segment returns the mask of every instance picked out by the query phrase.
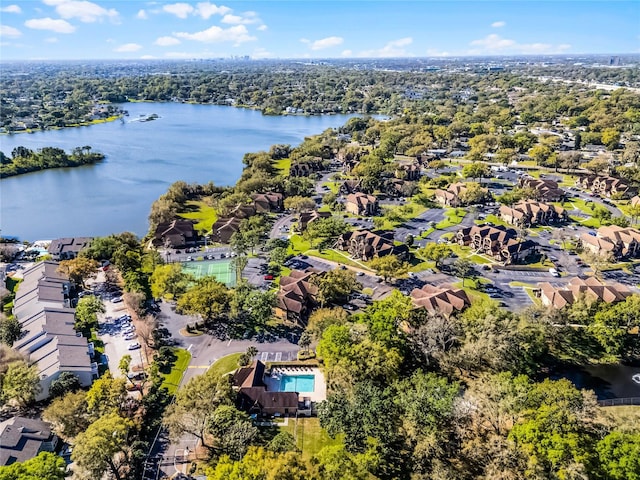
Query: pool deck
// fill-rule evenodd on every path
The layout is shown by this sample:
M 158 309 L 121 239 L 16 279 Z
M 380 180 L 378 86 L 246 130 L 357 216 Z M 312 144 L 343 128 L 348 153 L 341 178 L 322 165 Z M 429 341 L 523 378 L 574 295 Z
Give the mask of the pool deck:
M 314 375 L 314 392 L 299 392 L 299 400 L 302 402 L 304 398 L 308 398 L 313 402 L 319 402 L 326 399 L 326 384 L 324 375 L 318 367 L 310 367 L 300 366 L 296 367 L 286 366 L 278 366 L 271 369 L 275 372 L 292 375 Z M 280 378 L 273 378 L 265 374 L 264 379 L 263 379 L 268 391 L 279 391 L 280 387 Z

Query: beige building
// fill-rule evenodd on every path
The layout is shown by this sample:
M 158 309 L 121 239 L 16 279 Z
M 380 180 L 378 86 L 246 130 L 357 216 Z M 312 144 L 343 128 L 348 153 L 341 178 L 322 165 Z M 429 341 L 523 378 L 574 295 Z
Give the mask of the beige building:
M 529 200 L 525 200 L 511 206 L 502 205 L 499 210 L 501 218 L 506 222 L 513 225 L 526 227 L 540 225 L 551 225 L 563 222 L 568 219 L 568 214 L 564 208 L 550 204 Z
M 598 228 L 595 236 L 583 233 L 580 238 L 583 248 L 592 253 L 603 256 L 610 256 L 614 259 L 633 258 L 640 256 L 640 231 L 634 228 L 611 225 Z
M 453 287 L 449 285 L 437 286 L 426 284 L 421 288 L 416 288 L 412 290 L 410 295 L 416 308 L 423 308 L 430 312 L 439 312 L 446 316 L 450 315 L 455 311 L 461 311 L 472 304 L 466 292 L 462 289 Z
M 378 202 L 375 196 L 358 192 L 347 195 L 345 203 L 345 210 L 350 213 L 357 215 L 371 216 L 376 214 L 378 210 Z
M 575 302 L 578 298 L 583 297 L 588 301 L 594 301 L 598 300 L 608 303 L 613 303 L 622 301 L 633 293 L 626 286 L 619 284 L 606 284 L 593 277 L 589 277 L 582 279 L 578 277 L 574 277 L 565 287 L 555 287 L 547 282 L 538 284 L 540 297 L 543 305 L 560 309 Z

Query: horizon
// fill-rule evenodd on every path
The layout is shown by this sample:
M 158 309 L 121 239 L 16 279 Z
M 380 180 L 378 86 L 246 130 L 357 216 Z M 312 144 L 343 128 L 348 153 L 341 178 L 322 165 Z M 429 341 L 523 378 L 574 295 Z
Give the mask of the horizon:
M 0 24 L 0 45 L 2 61 L 135 60 L 180 60 L 248 57 L 254 60 L 363 60 L 405 58 L 445 59 L 494 57 L 612 55 L 640 55 L 640 6 L 634 1 L 513 1 L 453 2 L 431 1 L 348 1 L 344 2 L 248 1 L 229 1 L 217 4 L 206 1 L 158 2 L 135 1 L 32 0 L 2 4 Z

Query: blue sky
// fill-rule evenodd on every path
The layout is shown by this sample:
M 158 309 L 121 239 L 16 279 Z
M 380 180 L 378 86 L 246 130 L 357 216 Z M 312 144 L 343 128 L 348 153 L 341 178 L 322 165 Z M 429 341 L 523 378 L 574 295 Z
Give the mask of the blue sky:
M 0 0 L 0 60 L 60 59 L 150 59 L 209 58 L 248 55 L 254 58 L 310 58 L 467 56 L 472 55 L 623 53 L 640 53 L 640 2 L 636 0 L 622 1 L 477 1 L 358 1 L 266 0 L 247 2 L 172 1 Z

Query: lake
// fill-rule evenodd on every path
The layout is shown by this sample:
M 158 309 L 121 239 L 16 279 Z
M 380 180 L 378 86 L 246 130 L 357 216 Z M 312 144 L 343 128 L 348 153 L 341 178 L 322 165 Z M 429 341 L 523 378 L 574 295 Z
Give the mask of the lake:
M 0 180 L 0 233 L 4 236 L 14 236 L 31 241 L 69 236 L 101 236 L 130 230 L 142 237 L 148 229 L 147 219 L 151 203 L 168 189 L 169 185 L 178 180 L 202 183 L 212 181 L 217 185 L 233 185 L 240 176 L 243 165 L 241 160 L 245 153 L 266 150 L 273 144 L 298 145 L 306 137 L 344 124 L 352 115 L 310 116 L 264 116 L 258 111 L 231 107 L 169 103 L 129 103 L 121 106 L 131 114 L 122 121 L 75 128 L 0 136 L 0 150 L 9 155 L 14 148 L 21 145 L 34 150 L 47 146 L 59 147 L 69 152 L 75 147 L 88 145 L 105 154 L 107 159 L 98 164 L 74 168 L 45 170 Z M 136 121 L 140 116 L 154 113 L 161 117 L 157 120 L 145 122 Z

